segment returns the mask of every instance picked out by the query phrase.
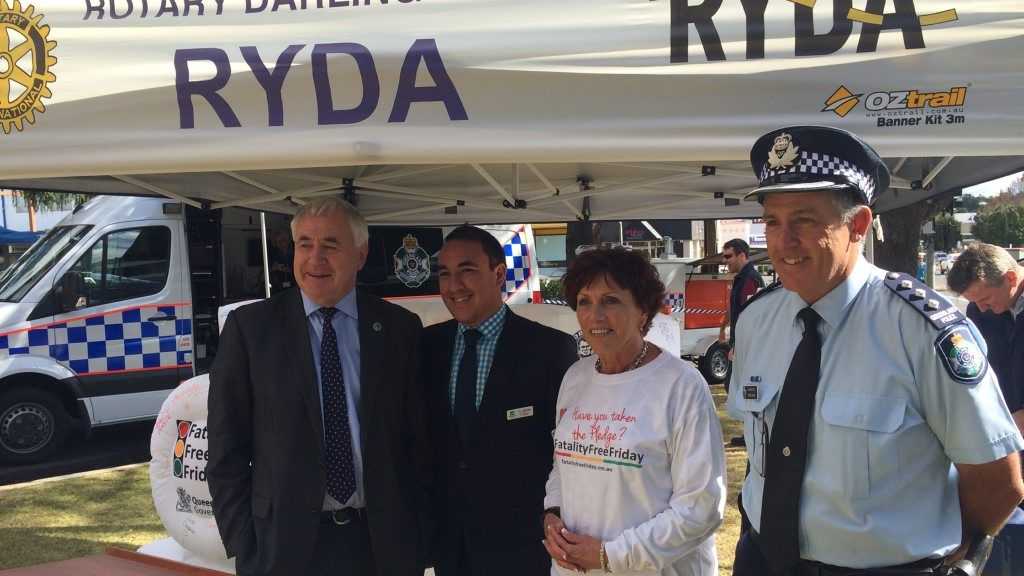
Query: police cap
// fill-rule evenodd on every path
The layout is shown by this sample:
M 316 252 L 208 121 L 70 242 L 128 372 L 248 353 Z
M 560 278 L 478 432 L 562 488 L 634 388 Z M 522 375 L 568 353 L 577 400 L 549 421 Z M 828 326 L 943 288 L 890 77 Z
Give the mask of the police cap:
M 824 126 L 793 126 L 772 131 L 758 138 L 751 151 L 751 164 L 760 185 L 744 197 L 749 200 L 760 200 L 766 193 L 801 192 L 849 189 L 855 191 L 865 204 L 871 205 L 879 194 L 888 188 L 890 180 L 888 168 L 875 151 L 861 139 L 848 131 Z

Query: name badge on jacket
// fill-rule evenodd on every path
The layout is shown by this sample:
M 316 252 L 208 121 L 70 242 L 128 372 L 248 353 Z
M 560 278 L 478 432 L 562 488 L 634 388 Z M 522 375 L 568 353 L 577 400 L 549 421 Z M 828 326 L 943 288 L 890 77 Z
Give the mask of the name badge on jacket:
M 523 407 L 514 409 L 506 411 L 506 417 L 507 421 L 519 419 L 529 417 L 534 415 L 534 407 L 532 406 Z

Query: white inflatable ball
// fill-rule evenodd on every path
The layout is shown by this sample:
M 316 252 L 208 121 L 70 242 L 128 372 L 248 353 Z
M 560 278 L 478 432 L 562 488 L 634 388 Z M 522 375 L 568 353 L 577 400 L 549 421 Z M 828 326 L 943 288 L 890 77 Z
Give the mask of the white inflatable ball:
M 150 481 L 155 508 L 169 535 L 184 548 L 204 558 L 219 562 L 227 559 L 213 513 L 210 491 L 206 481 L 206 466 L 208 457 L 207 426 L 207 396 L 209 385 L 209 375 L 201 375 L 185 381 L 170 394 L 162 406 L 151 437 L 151 450 Z

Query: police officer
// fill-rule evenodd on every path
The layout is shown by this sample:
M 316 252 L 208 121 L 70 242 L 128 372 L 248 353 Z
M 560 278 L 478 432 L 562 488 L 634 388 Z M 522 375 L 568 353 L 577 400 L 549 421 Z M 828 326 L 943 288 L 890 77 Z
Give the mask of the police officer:
M 762 291 L 749 302 L 738 319 L 735 359 L 728 405 L 730 413 L 743 421 L 750 469 L 742 490 L 742 511 L 751 523 L 738 544 L 733 576 L 851 576 L 885 574 L 939 574 L 944 561 L 976 534 L 995 534 L 1024 495 L 1018 452 L 1024 443 L 1011 418 L 973 327 L 948 301 L 908 275 L 880 271 L 860 255 L 872 219 L 871 203 L 889 184 L 888 169 L 873 150 L 849 132 L 825 127 L 792 127 L 768 133 L 755 143 L 750 158 L 761 185 L 747 196 L 762 203 L 769 253 L 782 285 Z

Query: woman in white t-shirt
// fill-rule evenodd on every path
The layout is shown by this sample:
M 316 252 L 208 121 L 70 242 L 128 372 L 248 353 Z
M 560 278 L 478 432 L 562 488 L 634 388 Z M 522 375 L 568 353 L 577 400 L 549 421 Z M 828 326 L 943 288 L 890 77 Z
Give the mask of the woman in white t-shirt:
M 722 521 L 725 502 L 725 468 L 720 426 L 706 382 L 693 366 L 643 340 L 662 303 L 665 290 L 654 267 L 642 255 L 620 249 L 600 249 L 578 255 L 563 281 L 567 300 L 576 311 L 582 333 L 596 354 L 575 363 L 564 377 L 557 404 L 558 412 L 554 438 L 554 465 L 546 486 L 543 543 L 553 559 L 552 575 L 561 576 L 585 569 L 628 575 L 691 576 L 718 576 L 713 534 Z

